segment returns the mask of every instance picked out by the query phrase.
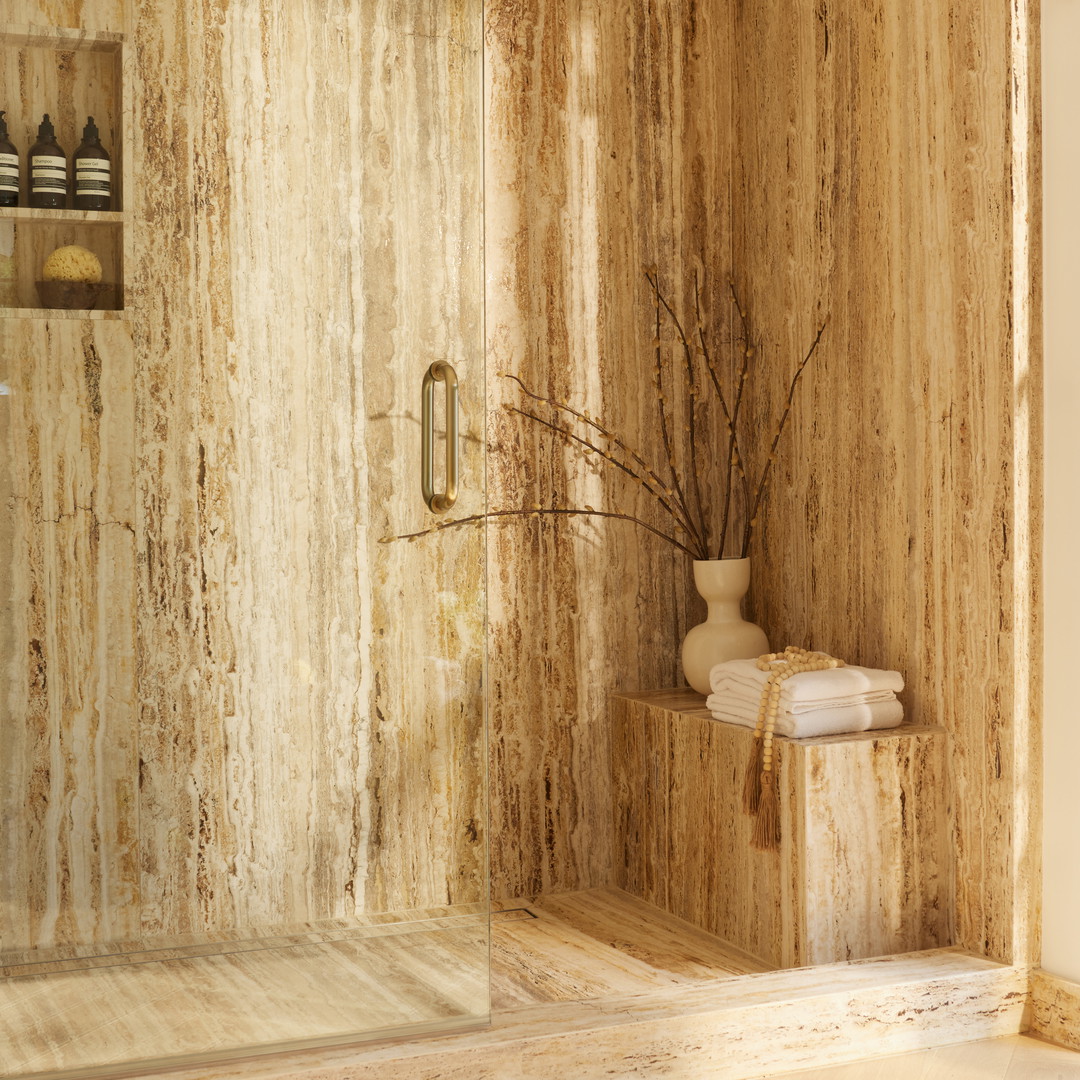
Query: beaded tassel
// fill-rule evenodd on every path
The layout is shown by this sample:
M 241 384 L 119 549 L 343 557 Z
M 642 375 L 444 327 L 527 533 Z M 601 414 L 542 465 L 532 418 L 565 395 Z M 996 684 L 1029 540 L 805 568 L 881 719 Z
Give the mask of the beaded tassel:
M 832 669 L 843 665 L 844 661 L 824 653 L 810 651 L 790 645 L 782 653 L 765 654 L 757 658 L 756 664 L 759 670 L 768 671 L 769 675 L 763 687 L 753 737 L 751 755 L 744 784 L 743 799 L 744 811 L 757 816 L 751 844 L 760 850 L 775 850 L 780 843 L 781 833 L 777 779 L 774 767 L 774 734 L 783 681 L 802 672 Z
M 752 839 L 752 846 L 760 850 L 775 850 L 779 845 L 781 837 L 780 828 L 779 803 L 776 788 L 775 771 L 763 771 L 762 780 L 762 795 L 758 808 Z
M 761 787 L 762 756 L 763 744 L 762 734 L 764 723 L 764 706 L 760 706 L 757 721 L 753 737 L 751 752 L 745 773 L 743 790 L 742 803 L 744 812 L 751 815 L 756 813 L 762 792 Z

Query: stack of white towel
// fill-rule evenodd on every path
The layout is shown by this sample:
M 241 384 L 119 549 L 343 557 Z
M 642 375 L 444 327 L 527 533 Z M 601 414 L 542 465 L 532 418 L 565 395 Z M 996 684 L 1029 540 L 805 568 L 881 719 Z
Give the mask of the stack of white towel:
M 780 701 L 774 730 L 776 734 L 791 738 L 804 738 L 900 726 L 903 719 L 902 706 L 895 696 L 904 686 L 900 672 L 849 666 L 825 670 L 802 672 L 786 679 L 781 685 Z M 758 669 L 755 660 L 736 660 L 715 665 L 710 674 L 712 694 L 707 698 L 707 706 L 715 719 L 752 728 L 756 725 L 763 688 L 770 673 Z

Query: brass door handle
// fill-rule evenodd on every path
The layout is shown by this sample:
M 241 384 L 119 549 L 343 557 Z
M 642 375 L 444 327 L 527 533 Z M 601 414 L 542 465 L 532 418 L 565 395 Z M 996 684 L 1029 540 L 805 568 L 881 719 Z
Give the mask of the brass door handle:
M 457 497 L 459 473 L 458 434 L 458 379 L 453 366 L 445 361 L 439 360 L 432 363 L 424 375 L 422 391 L 422 417 L 421 478 L 422 495 L 429 509 L 435 513 L 443 513 L 453 506 Z M 436 381 L 444 382 L 446 389 L 446 491 L 438 494 L 434 492 L 434 398 Z

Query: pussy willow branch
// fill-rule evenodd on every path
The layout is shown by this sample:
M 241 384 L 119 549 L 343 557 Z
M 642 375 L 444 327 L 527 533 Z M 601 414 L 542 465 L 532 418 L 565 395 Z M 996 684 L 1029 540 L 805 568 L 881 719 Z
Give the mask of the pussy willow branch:
M 663 359 L 661 341 L 661 303 L 671 312 L 654 279 L 655 307 L 655 336 L 654 341 L 656 366 L 654 372 L 656 382 L 658 413 L 663 445 L 672 478 L 672 485 L 681 508 L 689 521 L 694 519 L 687 502 L 677 469 L 672 440 L 668 428 L 663 387 Z M 706 538 L 695 528 L 691 534 L 696 546 L 703 553 L 703 557 L 707 558 L 708 547 Z M 691 473 L 696 473 L 696 461 L 691 460 Z
M 730 433 L 728 453 L 729 481 L 725 494 L 721 532 L 721 542 L 718 557 L 722 557 L 730 518 L 735 473 L 743 479 L 744 512 L 749 515 L 749 494 L 745 468 L 740 458 L 737 440 L 738 423 L 749 367 L 749 359 L 753 355 L 754 347 L 748 318 L 740 302 L 733 282 L 729 282 L 729 290 L 741 322 L 743 347 L 730 423 Z M 747 555 L 744 533 L 743 558 Z
M 695 418 L 696 404 L 696 382 L 692 349 L 678 317 L 660 291 L 658 277 L 647 270 L 645 275 L 653 290 L 656 299 L 657 325 L 656 331 L 657 349 L 657 367 L 659 371 L 660 310 L 658 305 L 662 304 L 672 321 L 683 349 L 686 366 L 690 400 L 688 408 L 688 425 L 691 491 L 697 510 L 697 525 L 702 549 L 707 559 L 709 546 L 708 532 L 700 484 Z M 661 419 L 663 423 L 663 398 L 661 397 Z
M 517 383 L 523 393 L 530 398 L 546 405 L 553 409 L 573 416 L 612 442 L 621 450 L 637 465 L 641 468 L 646 476 L 669 496 L 674 495 L 674 491 L 643 458 L 615 433 L 607 429 L 586 412 L 578 411 L 568 404 L 553 398 L 538 394 L 531 390 L 520 377 L 512 374 L 499 372 L 499 376 Z
M 426 529 L 408 534 L 381 538 L 380 543 L 389 543 L 396 540 L 410 540 L 437 532 L 447 528 L 479 523 L 493 518 L 554 516 L 581 517 L 597 517 L 629 521 L 645 529 L 696 559 L 700 555 L 676 539 L 635 516 L 615 512 L 599 511 L 588 507 L 584 509 L 544 508 L 535 507 L 530 509 L 491 511 L 462 518 L 442 521 Z
M 757 517 L 767 485 L 772 466 L 776 460 L 777 448 L 793 406 L 794 396 L 798 382 L 819 344 L 828 322 L 828 315 L 820 327 L 812 344 L 795 372 L 790 385 L 784 410 L 780 418 L 768 456 L 762 468 L 752 508 L 747 512 L 743 538 L 743 547 L 744 557 L 748 551 L 751 532 L 757 521 Z
M 620 470 L 637 482 L 656 499 L 659 504 L 674 520 L 679 528 L 692 535 L 692 524 L 683 518 L 680 514 L 649 481 L 636 472 L 632 467 L 621 461 L 613 454 L 574 432 L 532 412 L 508 405 L 506 411 L 518 414 L 552 430 L 567 440 L 578 444 L 585 448 L 585 453 L 597 453 L 602 460 Z

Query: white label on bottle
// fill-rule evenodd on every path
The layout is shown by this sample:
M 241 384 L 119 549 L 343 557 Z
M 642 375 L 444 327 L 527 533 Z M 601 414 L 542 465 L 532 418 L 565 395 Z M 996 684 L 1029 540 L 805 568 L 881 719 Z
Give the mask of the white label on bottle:
M 36 155 L 31 158 L 31 192 L 56 193 L 65 194 L 67 186 L 66 161 L 63 157 L 51 155 Z
M 108 159 L 84 157 L 76 160 L 75 165 L 75 192 L 76 196 L 89 195 L 110 195 L 110 163 Z
M 13 154 L 0 153 L 0 190 L 5 192 L 18 191 L 18 156 Z

